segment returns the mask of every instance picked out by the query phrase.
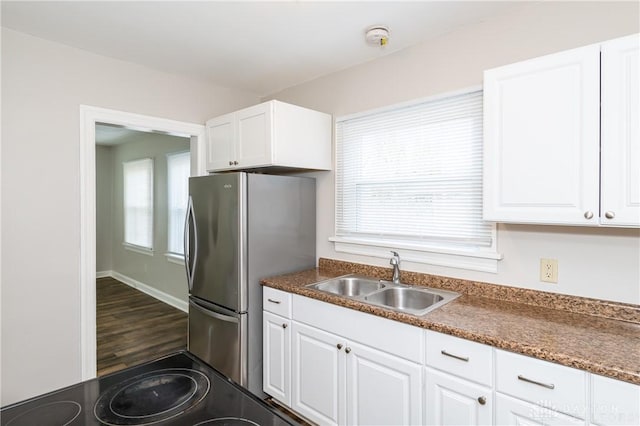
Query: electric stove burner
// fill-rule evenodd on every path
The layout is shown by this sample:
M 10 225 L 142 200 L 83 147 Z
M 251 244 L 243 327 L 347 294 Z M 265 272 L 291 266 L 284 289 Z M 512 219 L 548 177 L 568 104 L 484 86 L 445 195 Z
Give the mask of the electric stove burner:
M 81 405 L 73 401 L 58 401 L 39 405 L 19 415 L 8 422 L 5 426 L 32 426 L 36 424 L 42 424 L 43 415 L 47 422 L 46 424 L 67 426 L 81 414 Z
M 148 425 L 164 421 L 181 414 L 201 401 L 208 393 L 210 386 L 210 382 L 207 376 L 197 370 L 182 368 L 172 368 L 152 371 L 139 375 L 108 388 L 100 397 L 94 407 L 94 413 L 97 419 L 108 425 Z
M 195 426 L 206 425 L 229 426 L 260 426 L 259 424 L 254 422 L 247 419 L 240 418 L 234 417 L 222 417 L 224 418 L 219 418 L 207 420 L 196 424 Z

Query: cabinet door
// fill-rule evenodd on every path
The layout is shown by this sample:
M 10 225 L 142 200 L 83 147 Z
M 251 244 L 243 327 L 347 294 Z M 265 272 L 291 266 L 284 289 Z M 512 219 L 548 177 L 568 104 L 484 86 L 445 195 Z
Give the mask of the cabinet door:
M 549 409 L 500 394 L 496 393 L 496 419 L 495 425 L 527 425 L 562 426 L 584 425 L 585 421 L 569 416 L 565 415 Z
M 263 316 L 263 388 L 264 392 L 286 405 L 290 405 L 290 320 L 284 318 L 264 311 Z
M 206 125 L 207 131 L 206 160 L 206 170 L 210 171 L 234 169 L 232 162 L 235 160 L 235 122 L 234 113 L 230 113 L 207 121 Z
M 484 172 L 483 217 L 487 220 L 505 222 L 598 225 L 599 197 L 599 86 L 600 46 L 593 45 L 517 63 L 486 71 L 484 77 Z
M 426 373 L 426 424 L 431 425 L 451 426 L 462 425 L 492 425 L 493 402 L 492 390 L 453 376 L 427 368 Z
M 639 63 L 640 37 L 636 35 L 613 40 L 602 45 L 602 95 L 601 185 L 602 189 L 601 220 L 602 225 L 623 226 L 640 226 L 640 68 Z
M 237 125 L 236 156 L 238 163 L 237 167 L 242 168 L 264 166 L 272 164 L 272 102 L 268 102 L 241 110 L 237 112 Z
M 325 425 L 345 423 L 344 389 L 345 385 L 345 360 L 344 353 L 345 341 L 334 335 L 317 329 L 300 324 L 294 321 L 291 328 L 292 332 L 292 388 L 291 405 L 293 409 L 314 422 Z
M 422 423 L 421 406 L 421 381 L 421 366 L 416 364 L 366 346 L 348 342 L 345 351 L 347 378 L 346 390 L 347 400 L 347 425 L 417 425 Z

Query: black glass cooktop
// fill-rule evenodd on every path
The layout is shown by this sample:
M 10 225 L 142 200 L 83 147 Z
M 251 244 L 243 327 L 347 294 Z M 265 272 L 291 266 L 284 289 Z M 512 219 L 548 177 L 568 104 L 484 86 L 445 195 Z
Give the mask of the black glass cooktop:
M 297 425 L 294 421 L 274 410 L 187 352 L 180 352 L 149 363 L 138 366 L 97 379 L 88 381 L 2 408 L 0 412 L 0 424 L 4 426 L 37 425 L 41 426 L 84 425 L 163 425 L 272 426 Z

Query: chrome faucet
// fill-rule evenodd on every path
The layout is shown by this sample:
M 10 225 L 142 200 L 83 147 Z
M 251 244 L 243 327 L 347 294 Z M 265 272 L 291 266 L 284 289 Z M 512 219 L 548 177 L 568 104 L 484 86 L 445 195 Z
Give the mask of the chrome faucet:
M 398 253 L 394 251 L 390 252 L 394 255 L 393 256 L 390 260 L 390 265 L 394 266 L 393 267 L 393 270 L 392 281 L 395 285 L 400 283 L 400 257 Z

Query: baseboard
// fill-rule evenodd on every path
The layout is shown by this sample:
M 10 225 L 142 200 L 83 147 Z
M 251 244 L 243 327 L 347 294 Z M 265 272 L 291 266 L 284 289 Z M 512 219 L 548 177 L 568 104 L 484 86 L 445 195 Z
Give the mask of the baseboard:
M 113 276 L 113 271 L 109 270 L 105 271 L 102 271 L 96 272 L 96 278 L 100 278 L 111 277 Z
M 159 300 L 188 314 L 188 303 L 155 288 L 115 271 L 109 271 L 111 272 L 110 276 L 122 282 Z

